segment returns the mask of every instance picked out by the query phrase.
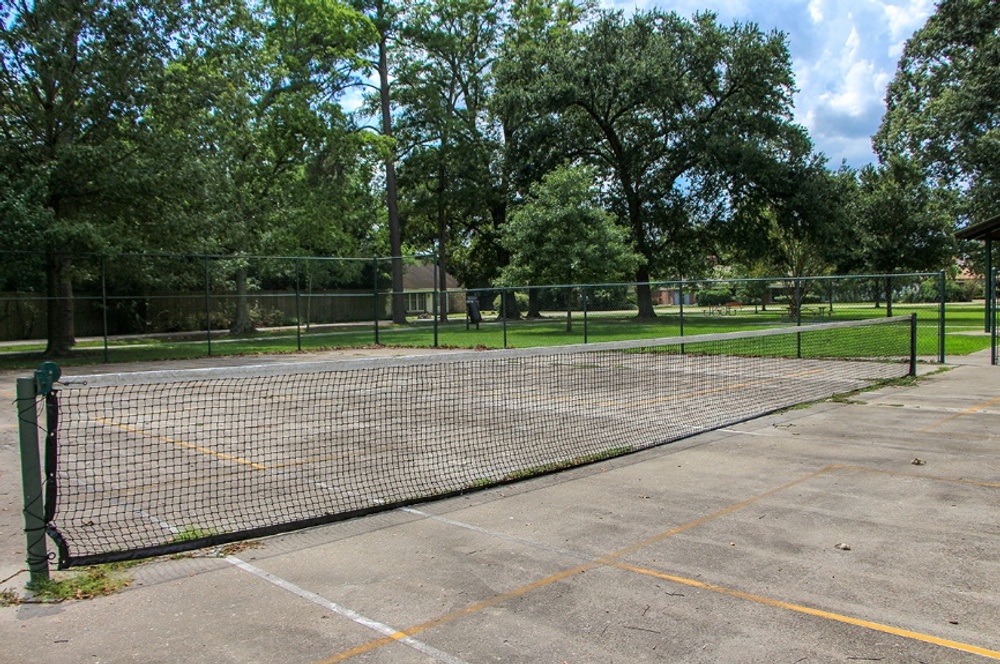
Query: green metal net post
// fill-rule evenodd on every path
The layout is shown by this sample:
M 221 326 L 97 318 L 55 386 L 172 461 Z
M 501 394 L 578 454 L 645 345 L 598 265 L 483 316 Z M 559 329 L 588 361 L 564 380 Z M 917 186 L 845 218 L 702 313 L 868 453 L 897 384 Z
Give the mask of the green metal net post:
M 45 528 L 39 447 L 38 426 L 36 406 L 37 390 L 35 378 L 17 378 L 16 388 L 20 441 L 20 451 L 27 558 L 30 575 L 28 587 L 33 588 L 49 579 L 48 557 L 45 534 Z

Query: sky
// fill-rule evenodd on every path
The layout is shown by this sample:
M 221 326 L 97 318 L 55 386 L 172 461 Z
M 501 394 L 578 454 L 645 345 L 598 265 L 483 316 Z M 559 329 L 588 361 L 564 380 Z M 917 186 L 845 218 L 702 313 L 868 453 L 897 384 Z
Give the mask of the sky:
M 935 0 L 626 0 L 604 0 L 604 6 L 626 10 L 658 8 L 688 17 L 699 11 L 713 10 L 721 23 L 754 22 L 764 31 L 776 29 L 785 33 L 792 58 L 797 90 L 794 112 L 795 120 L 808 129 L 816 149 L 828 156 L 830 168 L 837 168 L 843 160 L 856 169 L 875 161 L 870 139 L 878 128 L 885 110 L 884 97 L 907 39 L 924 24 L 935 8 Z

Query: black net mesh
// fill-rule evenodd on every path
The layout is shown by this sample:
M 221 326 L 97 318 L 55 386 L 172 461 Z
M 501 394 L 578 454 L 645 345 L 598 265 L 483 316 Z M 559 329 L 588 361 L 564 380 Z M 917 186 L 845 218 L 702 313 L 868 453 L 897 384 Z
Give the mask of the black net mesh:
M 303 527 L 432 497 L 462 492 L 654 446 L 788 407 L 909 374 L 910 319 L 880 321 L 614 344 L 320 363 L 68 378 L 60 393 L 57 507 L 50 528 L 60 543 L 62 567 L 147 556 Z

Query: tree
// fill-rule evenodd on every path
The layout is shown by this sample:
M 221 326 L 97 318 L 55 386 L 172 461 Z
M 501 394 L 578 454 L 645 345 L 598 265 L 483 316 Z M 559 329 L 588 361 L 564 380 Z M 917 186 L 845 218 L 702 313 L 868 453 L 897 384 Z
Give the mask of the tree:
M 1000 62 L 1000 3 L 987 0 L 943 0 L 924 26 L 908 40 L 886 96 L 887 111 L 873 142 L 883 164 L 895 155 L 906 157 L 918 165 L 937 186 L 962 193 L 958 213 L 967 219 L 984 218 L 995 214 L 1000 197 L 1000 80 L 996 75 Z
M 511 261 L 502 271 L 502 282 L 507 285 L 564 284 L 580 284 L 615 281 L 635 268 L 641 259 L 630 247 L 627 231 L 615 223 L 615 218 L 601 207 L 594 179 L 596 174 L 593 169 L 579 166 L 562 166 L 545 176 L 540 183 L 532 187 L 527 200 L 513 212 L 503 231 L 501 243 L 510 253 Z M 572 330 L 573 289 L 566 289 L 567 333 Z
M 392 311 L 393 323 L 406 324 L 406 311 L 405 296 L 403 292 L 402 225 L 400 214 L 396 165 L 399 155 L 395 138 L 394 119 L 393 77 L 391 53 L 397 41 L 403 9 L 385 0 L 352 0 L 354 7 L 368 17 L 374 25 L 377 32 L 375 44 L 367 53 L 369 68 L 375 69 L 378 83 L 366 84 L 369 90 L 367 103 L 362 109 L 363 114 L 371 113 L 378 118 L 378 127 L 369 127 L 377 132 L 384 140 L 383 150 L 384 188 L 391 264 Z
M 336 0 L 275 0 L 262 4 L 232 0 L 224 17 L 204 39 L 193 40 L 181 64 L 190 75 L 189 80 L 207 102 L 201 107 L 202 158 L 208 166 L 211 231 L 206 244 L 216 251 L 240 256 L 233 269 L 237 303 L 229 330 L 235 334 L 253 331 L 248 298 L 249 256 L 262 253 L 284 253 L 302 246 L 298 241 L 281 247 L 280 242 L 290 237 L 280 229 L 298 226 L 299 218 L 311 216 L 300 206 L 309 196 L 301 188 L 308 163 L 319 164 L 326 156 L 351 143 L 346 119 L 337 102 L 361 62 L 356 54 L 375 40 L 375 29 L 364 16 Z
M 525 47 L 539 65 L 523 75 L 527 94 L 537 115 L 557 114 L 564 129 L 562 137 L 571 156 L 587 160 L 601 169 L 614 195 L 634 247 L 644 258 L 634 275 L 639 285 L 639 316 L 654 317 L 648 282 L 652 272 L 677 272 L 691 257 L 685 252 L 700 220 L 703 201 L 710 199 L 717 184 L 711 176 L 720 163 L 715 156 L 742 146 L 746 149 L 761 149 L 789 123 L 792 88 L 791 59 L 781 33 L 763 33 L 754 25 L 735 24 L 729 28 L 718 25 L 713 14 L 698 14 L 689 22 L 672 13 L 655 11 L 626 18 L 619 12 L 605 12 L 583 30 L 562 32 L 553 40 Z
M 921 168 L 902 157 L 891 157 L 887 163 L 879 166 L 866 166 L 860 171 L 857 189 L 849 208 L 856 227 L 856 249 L 859 262 L 869 273 L 889 275 L 898 272 L 932 271 L 944 268 L 952 260 L 954 249 L 951 220 L 943 197 L 926 183 Z M 892 315 L 893 278 L 887 276 L 882 283 L 888 317 Z
M 0 134 L 3 138 L 0 150 L 2 178 L 29 197 L 11 203 L 11 194 L 0 194 L 5 199 L 3 229 L 19 228 L 18 239 L 27 242 L 20 247 L 46 253 L 47 355 L 67 355 L 75 343 L 73 307 L 74 252 L 97 251 L 135 234 L 134 202 L 155 195 L 159 185 L 155 160 L 149 158 L 154 133 L 145 120 L 160 91 L 166 64 L 173 56 L 190 16 L 181 0 L 149 0 L 139 12 L 128 0 L 21 0 L 0 5 Z
M 427 0 L 413 5 L 401 33 L 408 57 L 398 68 L 396 101 L 400 104 L 398 136 L 408 151 L 400 171 L 401 196 L 408 207 L 407 224 L 410 241 L 437 244 L 439 283 L 445 284 L 449 265 L 450 247 L 460 243 L 460 232 L 475 225 L 474 219 L 488 216 L 492 190 L 490 169 L 497 137 L 487 104 L 492 86 L 490 70 L 500 38 L 501 5 L 495 0 Z M 445 306 L 439 310 L 443 321 L 448 316 Z
M 737 181 L 731 190 L 732 200 L 737 210 L 730 220 L 717 226 L 716 232 L 730 250 L 729 256 L 738 263 L 749 265 L 766 265 L 771 276 L 779 275 L 786 280 L 791 297 L 791 316 L 797 315 L 802 299 L 808 292 L 810 283 L 802 278 L 831 274 L 836 266 L 844 264 L 852 242 L 854 228 L 849 224 L 846 207 L 854 176 L 853 171 L 845 170 L 835 173 L 827 170 L 825 156 L 814 153 L 811 142 L 803 132 L 792 131 L 784 138 L 785 152 L 780 158 L 755 150 L 750 163 L 743 162 L 743 172 L 750 176 Z

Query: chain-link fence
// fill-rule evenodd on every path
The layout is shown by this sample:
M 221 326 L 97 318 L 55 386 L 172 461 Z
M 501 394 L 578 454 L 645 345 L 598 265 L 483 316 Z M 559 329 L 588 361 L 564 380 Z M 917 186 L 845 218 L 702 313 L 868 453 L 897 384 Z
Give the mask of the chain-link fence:
M 285 347 L 293 334 L 301 350 L 308 335 L 339 332 L 349 336 L 344 345 L 379 342 L 379 323 L 394 320 L 390 258 L 338 258 L 159 254 L 61 255 L 57 270 L 51 257 L 21 252 L 4 252 L 5 266 L 0 273 L 0 342 L 7 353 L 37 351 L 60 334 L 71 336 L 80 352 L 101 348 L 107 361 L 114 350 L 139 343 L 196 342 L 205 345 L 205 352 L 212 355 L 214 346 L 250 336 Z M 417 281 L 412 290 L 423 293 L 422 275 L 433 276 L 432 263 L 420 256 L 402 258 L 404 274 Z M 416 298 L 404 292 L 400 306 L 417 305 Z M 429 280 L 427 287 L 432 293 L 437 284 Z M 333 336 L 323 343 L 336 344 Z
M 122 254 L 70 256 L 62 273 L 69 287 L 51 283 L 52 267 L 43 255 L 8 252 L 0 281 L 0 346 L 7 353 L 43 351 L 51 326 L 70 311 L 76 352 L 102 354 L 106 362 L 114 352 L 140 345 L 189 345 L 188 355 L 370 345 L 484 347 L 518 347 L 688 335 L 918 313 L 918 351 L 923 358 L 945 361 L 945 304 L 982 295 L 982 289 L 958 287 L 941 273 L 651 282 L 468 289 L 440 270 L 432 256 L 410 256 L 400 259 L 403 290 L 392 293 L 392 259 Z
M 471 346 L 470 335 L 490 347 L 515 347 L 555 343 L 582 343 L 623 339 L 664 337 L 869 318 L 917 313 L 919 322 L 918 339 L 921 356 L 943 362 L 946 299 L 957 295 L 946 291 L 943 273 L 922 273 L 918 274 L 845 276 L 793 279 L 746 279 L 655 282 L 640 290 L 637 284 L 602 284 L 549 286 L 461 291 L 478 308 L 483 320 L 475 326 L 470 319 L 449 319 L 449 327 L 440 329 L 437 336 L 453 345 Z M 638 305 L 642 290 L 648 291 L 654 316 L 642 315 Z M 968 299 L 973 291 L 969 289 L 958 299 Z

